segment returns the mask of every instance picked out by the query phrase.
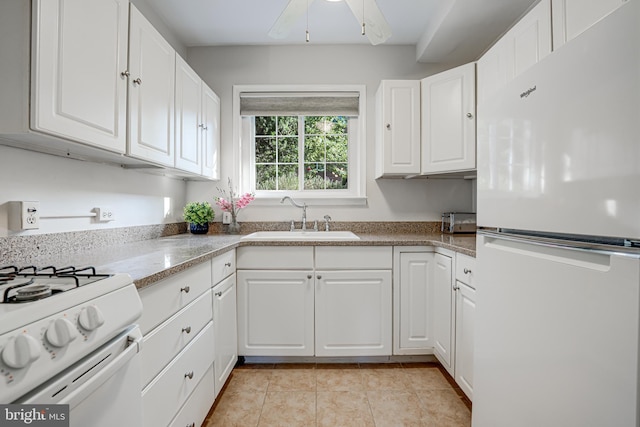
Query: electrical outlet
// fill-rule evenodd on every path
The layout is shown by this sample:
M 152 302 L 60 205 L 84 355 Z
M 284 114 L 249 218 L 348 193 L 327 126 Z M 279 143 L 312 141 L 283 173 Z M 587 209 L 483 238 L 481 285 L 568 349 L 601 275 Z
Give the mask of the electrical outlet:
M 115 216 L 114 212 L 110 208 L 102 207 L 97 207 L 93 209 L 96 214 L 96 221 L 101 222 L 106 222 L 113 221 L 115 220 Z
M 40 207 L 38 201 L 16 201 L 14 202 L 10 202 L 9 227 L 10 229 L 20 231 L 20 230 L 39 229 L 40 223 Z
M 230 224 L 231 222 L 231 213 L 229 212 L 223 212 L 222 221 L 223 224 Z

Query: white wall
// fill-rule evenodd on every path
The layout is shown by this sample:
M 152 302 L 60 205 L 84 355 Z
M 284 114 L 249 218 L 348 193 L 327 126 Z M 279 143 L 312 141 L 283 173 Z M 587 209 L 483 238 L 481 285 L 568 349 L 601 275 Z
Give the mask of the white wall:
M 205 183 L 191 182 L 187 184 L 187 200 L 213 200 L 217 186 L 226 187 L 226 177 L 232 175 L 232 87 L 236 84 L 365 84 L 367 88 L 367 206 L 353 207 L 309 207 L 309 219 L 319 219 L 327 213 L 336 221 L 438 221 L 442 212 L 472 210 L 472 184 L 476 181 L 423 179 L 415 180 L 374 180 L 374 143 L 375 93 L 381 79 L 420 79 L 460 64 L 425 64 L 415 62 L 415 46 L 370 46 L 364 45 L 334 46 L 304 45 L 293 46 L 196 47 L 188 49 L 188 61 L 203 79 L 221 97 L 221 129 L 222 135 L 221 158 L 222 183 Z M 276 221 L 297 218 L 300 213 L 290 206 L 265 207 L 251 206 L 242 211 L 239 221 Z
M 182 209 L 185 203 L 186 184 L 183 180 L 153 175 L 131 170 L 124 170 L 118 167 L 67 159 L 8 147 L 0 146 L 0 237 L 48 233 L 169 223 L 182 221 Z M 103 206 L 111 208 L 116 216 L 115 222 L 97 223 L 91 217 L 79 218 L 43 219 L 39 230 L 16 232 L 8 230 L 8 202 L 17 200 L 40 201 L 40 213 L 44 216 L 89 215 L 94 207 Z

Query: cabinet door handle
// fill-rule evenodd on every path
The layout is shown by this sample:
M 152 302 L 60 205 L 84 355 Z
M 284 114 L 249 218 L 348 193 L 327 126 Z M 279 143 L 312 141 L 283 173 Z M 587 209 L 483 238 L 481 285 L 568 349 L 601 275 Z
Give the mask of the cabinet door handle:
M 312 277 L 312 275 L 310 274 L 306 276 L 308 277 L 306 278 L 311 279 Z
M 228 262 L 224 264 L 226 267 L 231 267 L 231 262 Z
M 127 78 L 131 75 L 130 74 L 128 70 L 126 70 L 120 73 L 121 77 L 126 78 Z
M 190 287 L 188 286 L 186 286 L 182 288 L 181 287 L 180 291 L 185 293 L 189 293 L 190 289 Z
M 320 275 L 318 275 L 316 276 L 318 280 L 322 279 L 322 276 Z
M 189 372 L 184 374 L 184 377 L 187 378 L 192 379 L 194 375 L 193 371 L 191 371 Z
M 195 427 L 195 422 L 191 422 L 193 423 L 187 425 L 186 427 Z
M 191 327 L 190 326 L 186 326 L 188 327 L 182 328 L 182 332 L 186 332 L 188 335 L 191 331 Z
M 141 78 L 137 78 L 133 80 L 133 83 L 139 85 L 143 84 L 142 83 L 142 82 Z
M 389 130 L 391 129 L 391 124 L 389 123 L 386 124 L 386 129 Z
M 459 290 L 459 287 L 458 286 L 454 284 L 453 286 L 453 290 L 455 291 Z
M 216 292 L 214 295 L 217 297 L 221 297 L 222 296 L 222 292 Z
M 464 274 L 468 274 L 472 272 L 472 270 L 467 268 L 464 268 L 463 270 Z
M 473 114 L 469 112 L 469 113 L 466 114 L 466 117 L 470 119 L 473 118 Z

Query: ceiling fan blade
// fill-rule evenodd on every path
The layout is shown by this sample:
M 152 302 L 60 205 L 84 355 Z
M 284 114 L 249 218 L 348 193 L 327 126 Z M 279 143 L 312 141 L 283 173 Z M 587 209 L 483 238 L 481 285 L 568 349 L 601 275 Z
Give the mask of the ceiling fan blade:
M 298 19 L 306 13 L 308 6 L 315 0 L 290 0 L 288 4 L 271 28 L 268 33 L 269 36 L 276 39 L 282 39 L 288 36 L 292 28 Z
M 374 45 L 380 44 L 386 41 L 392 35 L 390 27 L 379 8 L 375 0 L 345 0 L 356 18 L 362 24 L 363 14 L 363 6 L 364 8 L 364 12 L 365 32 L 371 43 Z

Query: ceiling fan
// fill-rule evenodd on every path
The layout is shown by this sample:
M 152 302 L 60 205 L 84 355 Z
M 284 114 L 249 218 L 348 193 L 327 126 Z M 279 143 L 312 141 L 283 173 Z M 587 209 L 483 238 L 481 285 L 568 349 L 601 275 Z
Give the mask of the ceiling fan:
M 348 5 L 354 15 L 362 26 L 362 34 L 367 36 L 373 45 L 377 45 L 386 41 L 391 35 L 391 30 L 386 20 L 382 14 L 375 0 L 344 0 Z M 281 39 L 287 36 L 297 20 L 303 15 L 308 12 L 308 7 L 315 0 L 289 0 L 288 4 L 267 34 L 274 39 Z M 309 33 L 307 29 L 307 41 L 309 41 Z M 331 1 L 340 1 L 338 0 L 328 0 Z

